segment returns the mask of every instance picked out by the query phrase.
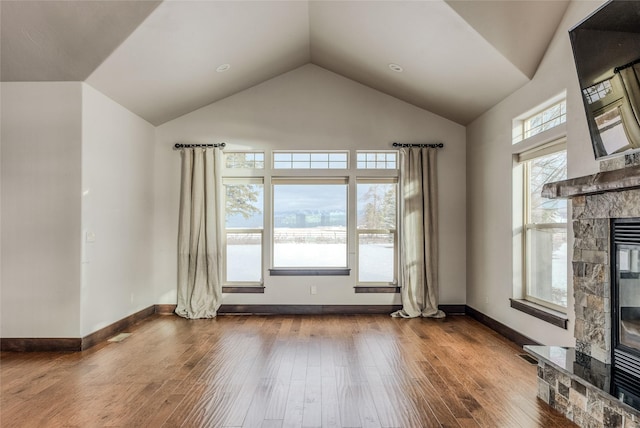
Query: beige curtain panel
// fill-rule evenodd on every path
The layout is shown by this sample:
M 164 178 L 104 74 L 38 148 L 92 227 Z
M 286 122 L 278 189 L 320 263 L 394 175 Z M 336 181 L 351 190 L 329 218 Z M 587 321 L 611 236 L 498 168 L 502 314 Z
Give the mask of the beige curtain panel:
M 632 148 L 640 148 L 640 63 L 623 69 L 619 72 L 625 92 L 626 98 L 621 110 L 621 114 L 625 131 L 629 144 Z
M 222 213 L 221 202 L 220 150 L 212 148 L 181 149 L 182 167 L 178 243 L 178 273 L 177 306 L 175 313 L 180 316 L 191 319 L 215 317 L 221 304 L 222 288 L 222 220 L 217 213 Z
M 399 263 L 402 301 L 402 309 L 391 314 L 394 317 L 412 318 L 419 317 L 428 317 L 441 318 L 446 315 L 438 308 L 438 218 L 436 157 L 437 149 L 429 148 L 410 147 L 401 149 L 400 192 L 400 259 Z

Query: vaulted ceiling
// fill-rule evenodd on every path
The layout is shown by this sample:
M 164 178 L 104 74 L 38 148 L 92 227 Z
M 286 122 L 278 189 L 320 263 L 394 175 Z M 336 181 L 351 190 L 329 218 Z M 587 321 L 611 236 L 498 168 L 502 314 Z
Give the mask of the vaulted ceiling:
M 308 63 L 312 63 L 464 125 L 471 121 L 532 78 L 568 6 L 568 0 L 539 0 L 311 1 L 111 1 L 25 1 L 1 0 L 0 5 L 0 77 L 2 81 L 84 81 L 153 124 L 160 124 Z M 393 71 L 388 64 L 401 65 L 402 72 Z M 223 64 L 229 64 L 227 71 L 216 71 Z

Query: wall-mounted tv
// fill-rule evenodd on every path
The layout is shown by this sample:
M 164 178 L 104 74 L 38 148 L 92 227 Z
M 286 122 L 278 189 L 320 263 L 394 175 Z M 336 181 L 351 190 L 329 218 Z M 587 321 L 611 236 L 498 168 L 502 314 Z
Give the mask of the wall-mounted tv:
M 601 158 L 640 149 L 640 1 L 618 0 L 611 0 L 569 31 L 578 76 L 595 156 Z

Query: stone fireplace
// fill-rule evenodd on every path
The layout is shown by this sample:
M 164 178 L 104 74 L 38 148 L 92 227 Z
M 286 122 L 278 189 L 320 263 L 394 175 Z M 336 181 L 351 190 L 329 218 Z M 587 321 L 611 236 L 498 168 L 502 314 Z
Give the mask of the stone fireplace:
M 640 155 L 636 154 L 601 162 L 601 172 L 597 174 L 548 184 L 543 188 L 543 196 L 551 198 L 567 198 L 572 200 L 572 219 L 574 238 L 572 267 L 575 304 L 575 348 L 564 348 L 549 346 L 527 346 L 526 350 L 539 360 L 538 381 L 540 397 L 580 426 L 631 427 L 640 428 L 640 367 L 633 368 L 639 360 L 631 361 L 632 370 L 626 369 L 621 371 L 615 363 L 625 356 L 614 350 L 619 331 L 614 325 L 614 321 L 620 319 L 620 305 L 613 300 L 616 296 L 612 284 L 617 284 L 621 274 L 615 269 L 616 257 L 620 252 L 612 239 L 612 225 L 640 217 Z M 640 275 L 629 275 L 631 266 L 624 265 L 624 287 L 634 284 L 640 285 Z M 631 249 L 623 244 L 623 263 L 640 263 L 640 259 L 631 259 Z M 629 321 L 628 326 L 634 327 L 636 312 L 625 306 L 625 316 Z

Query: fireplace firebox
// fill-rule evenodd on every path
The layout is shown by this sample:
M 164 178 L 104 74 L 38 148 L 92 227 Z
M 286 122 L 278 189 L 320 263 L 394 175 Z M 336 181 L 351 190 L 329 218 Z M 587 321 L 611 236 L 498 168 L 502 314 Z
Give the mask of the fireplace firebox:
M 611 219 L 611 264 L 612 270 L 611 274 L 612 330 L 612 359 L 613 371 L 612 394 L 636 408 L 640 405 L 640 218 Z

